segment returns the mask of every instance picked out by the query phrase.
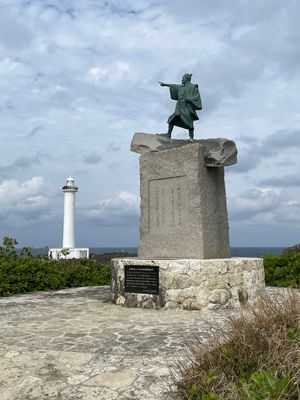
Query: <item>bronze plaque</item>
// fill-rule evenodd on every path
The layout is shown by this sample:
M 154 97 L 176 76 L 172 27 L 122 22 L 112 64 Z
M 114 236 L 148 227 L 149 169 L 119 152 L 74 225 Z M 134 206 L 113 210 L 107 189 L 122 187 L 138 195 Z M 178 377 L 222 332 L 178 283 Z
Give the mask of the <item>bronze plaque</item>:
M 159 266 L 153 266 L 125 265 L 125 292 L 134 293 L 148 294 L 157 295 L 159 294 Z

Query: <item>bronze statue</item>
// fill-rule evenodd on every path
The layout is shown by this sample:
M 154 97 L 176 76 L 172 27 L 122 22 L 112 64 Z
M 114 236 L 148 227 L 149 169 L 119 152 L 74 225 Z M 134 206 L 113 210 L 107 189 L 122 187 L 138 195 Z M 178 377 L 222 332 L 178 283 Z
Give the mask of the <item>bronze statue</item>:
M 191 83 L 192 74 L 185 73 L 182 78 L 182 84 L 168 84 L 161 82 L 159 82 L 161 86 L 165 86 L 169 87 L 171 99 L 177 100 L 175 111 L 169 118 L 168 121 L 169 126 L 167 135 L 170 139 L 174 126 L 182 127 L 189 130 L 189 134 L 190 140 L 194 140 L 194 128 L 193 121 L 199 119 L 196 113 L 196 110 L 202 110 L 202 105 L 198 85 Z

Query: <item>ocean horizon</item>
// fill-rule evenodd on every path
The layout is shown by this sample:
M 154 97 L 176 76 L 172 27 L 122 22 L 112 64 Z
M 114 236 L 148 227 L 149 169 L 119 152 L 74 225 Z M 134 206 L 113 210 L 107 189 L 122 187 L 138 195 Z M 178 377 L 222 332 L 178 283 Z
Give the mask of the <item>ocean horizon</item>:
M 261 257 L 267 255 L 280 255 L 286 247 L 231 247 L 231 257 Z M 96 254 L 96 255 L 108 253 L 124 253 L 137 254 L 138 247 L 129 247 L 123 246 L 125 247 L 93 247 L 89 248 L 91 254 Z M 40 254 L 47 255 L 47 248 L 33 248 L 32 251 L 34 255 Z M 17 249 L 18 253 L 21 249 Z
M 274 255 L 280 255 L 286 247 L 231 247 L 231 257 L 261 257 L 269 254 Z M 99 247 L 93 248 L 93 246 L 90 250 L 90 254 L 94 253 L 95 254 L 101 254 L 113 252 L 118 252 L 123 253 L 121 252 L 132 253 L 137 254 L 138 248 L 139 247 Z

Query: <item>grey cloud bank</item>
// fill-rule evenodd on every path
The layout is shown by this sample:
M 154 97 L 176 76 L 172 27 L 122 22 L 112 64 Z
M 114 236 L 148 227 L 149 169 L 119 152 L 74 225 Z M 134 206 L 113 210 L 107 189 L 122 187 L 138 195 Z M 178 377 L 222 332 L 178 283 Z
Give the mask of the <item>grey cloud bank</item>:
M 197 138 L 227 137 L 236 141 L 239 151 L 239 164 L 225 170 L 231 231 L 232 246 L 287 245 L 299 242 L 299 168 L 300 122 L 299 99 L 300 81 L 298 44 L 300 37 L 299 21 L 300 3 L 292 0 L 284 2 L 255 0 L 250 3 L 242 0 L 208 2 L 192 0 L 182 1 L 115 0 L 109 1 L 42 1 L 2 0 L 0 8 L 0 130 L 2 141 L 0 152 L 0 214 L 2 218 L 0 232 L 2 236 L 9 234 L 18 238 L 21 244 L 59 246 L 61 242 L 63 196 L 60 189 L 67 176 L 72 174 L 80 188 L 77 196 L 78 246 L 136 246 L 138 237 L 139 193 L 138 156 L 128 151 L 134 131 L 164 132 L 173 106 L 158 86 L 157 81 L 179 82 L 183 72 L 190 71 L 199 86 L 203 101 L 203 111 L 195 128 Z M 173 137 L 184 138 L 186 133 L 176 128 Z

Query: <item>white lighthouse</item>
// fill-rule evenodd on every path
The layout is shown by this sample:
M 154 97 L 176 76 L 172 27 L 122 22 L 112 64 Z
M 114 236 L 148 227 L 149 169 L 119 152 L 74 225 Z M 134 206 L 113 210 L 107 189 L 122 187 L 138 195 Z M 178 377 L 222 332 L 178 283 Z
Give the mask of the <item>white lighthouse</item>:
M 57 259 L 64 258 L 68 259 L 77 258 L 89 258 L 89 248 L 76 248 L 75 245 L 75 197 L 78 187 L 74 185 L 74 180 L 71 176 L 66 180 L 66 184 L 62 188 L 64 195 L 64 208 L 63 231 L 63 239 L 62 248 L 50 248 L 48 254 L 49 258 Z
M 63 248 L 75 248 L 75 195 L 79 188 L 74 185 L 74 180 L 71 176 L 66 180 L 66 184 L 61 188 L 64 193 L 64 210 L 63 233 L 63 245 L 62 243 Z

